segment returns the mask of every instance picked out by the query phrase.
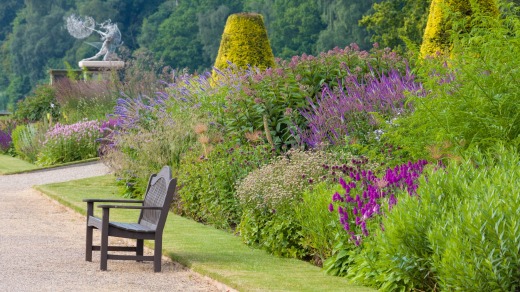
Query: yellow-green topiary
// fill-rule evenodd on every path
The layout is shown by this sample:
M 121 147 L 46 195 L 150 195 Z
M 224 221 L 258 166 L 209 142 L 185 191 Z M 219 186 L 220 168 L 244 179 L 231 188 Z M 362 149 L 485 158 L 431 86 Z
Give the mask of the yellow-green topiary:
M 274 67 L 274 56 L 268 38 L 262 15 L 253 13 L 239 13 L 230 15 L 227 20 L 222 37 L 220 46 L 214 67 L 220 70 L 227 68 L 229 66 L 228 61 L 240 68 L 245 68 L 249 65 L 258 67 L 262 69 Z
M 429 13 L 427 24 L 423 38 L 423 42 L 420 49 L 420 52 L 423 57 L 433 55 L 438 52 L 443 53 L 448 53 L 451 45 L 448 32 L 451 28 L 451 21 L 448 15 L 452 13 L 458 13 L 466 18 L 468 24 L 471 23 L 471 17 L 475 11 L 479 11 L 484 14 L 497 17 L 499 14 L 498 6 L 496 0 L 432 0 Z

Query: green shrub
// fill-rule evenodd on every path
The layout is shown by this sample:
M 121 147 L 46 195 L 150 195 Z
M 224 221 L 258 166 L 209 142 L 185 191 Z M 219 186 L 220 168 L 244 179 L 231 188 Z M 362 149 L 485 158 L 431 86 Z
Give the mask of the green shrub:
M 517 84 L 520 77 L 520 59 L 516 56 L 520 55 L 520 22 L 517 17 L 508 16 L 492 28 L 486 25 L 474 27 L 470 34 L 460 35 L 458 40 L 454 43 L 454 57 L 450 59 L 437 58 L 424 61 L 418 71 L 428 95 L 427 97 L 409 97 L 415 109 L 412 114 L 398 119 L 387 129 L 392 144 L 402 147 L 417 159 L 428 157 L 439 159 L 448 156 L 457 156 L 457 151 L 475 147 L 484 150 L 498 142 L 508 145 L 520 146 L 520 104 L 518 100 L 520 88 Z
M 265 250 L 274 255 L 293 258 L 306 258 L 309 253 L 308 247 L 302 243 L 301 228 L 295 220 L 294 206 L 284 205 L 279 205 L 276 210 L 256 209 L 244 209 L 239 228 L 240 234 L 245 243 Z
M 182 159 L 179 170 L 179 188 L 178 193 L 179 199 L 176 212 L 201 222 L 210 224 L 218 228 L 228 229 L 233 228 L 239 223 L 241 212 L 236 195 L 236 182 L 244 177 L 251 171 L 268 162 L 271 155 L 271 150 L 264 146 L 235 145 L 228 143 L 210 143 L 211 138 L 207 133 L 201 132 L 199 126 L 199 142 L 204 142 L 187 153 Z
M 294 219 L 300 227 L 301 240 L 301 244 L 309 253 L 313 260 L 314 264 L 321 266 L 324 261 L 331 257 L 334 247 L 339 242 L 348 237 L 338 219 L 336 215 L 328 210 L 332 195 L 335 191 L 340 192 L 341 188 L 338 184 L 332 185 L 325 183 L 319 183 L 311 189 L 303 192 L 301 202 L 294 202 L 295 215 Z
M 169 165 L 178 170 L 183 155 L 195 145 L 197 136 L 193 130 L 196 124 L 213 124 L 212 128 L 217 129 L 220 124 L 218 110 L 223 110 L 217 97 L 212 94 L 219 91 L 211 87 L 208 74 L 195 76 L 183 73 L 178 75 L 174 75 L 173 81 L 161 90 L 153 83 L 139 83 L 139 80 L 151 80 L 156 77 L 149 71 L 138 71 L 142 67 L 138 64 L 133 66 L 129 76 L 130 88 L 124 88 L 129 92 L 137 95 L 124 95 L 117 100 L 113 115 L 118 118 L 118 130 L 107 137 L 102 158 L 114 171 L 119 177 L 119 183 L 122 187 L 123 193 L 129 196 L 140 196 L 146 186 L 148 175 L 162 168 L 163 165 Z M 151 95 L 139 94 L 150 91 L 155 93 Z M 225 94 L 222 90 L 220 98 L 224 98 Z M 134 75 L 134 70 L 143 74 Z M 144 65 L 144 70 L 151 69 Z
M 452 163 L 444 169 L 432 170 L 422 179 L 416 197 L 400 196 L 397 204 L 382 221 L 384 232 L 374 227 L 377 234 L 366 241 L 361 252 L 356 256 L 348 275 L 360 283 L 369 284 L 386 291 L 394 291 L 398 289 L 436 290 L 489 291 L 513 291 L 520 287 L 520 256 L 517 251 L 520 244 L 520 194 L 518 190 L 520 186 L 520 157 L 516 149 L 508 149 L 501 147 L 492 147 L 486 155 L 474 150 L 461 163 Z
M 40 151 L 41 144 L 43 141 L 46 130 L 46 126 L 40 124 L 36 124 L 26 124 L 19 125 L 13 130 L 12 135 L 12 141 L 15 152 L 19 157 L 30 162 L 35 162 Z
M 128 125 L 119 125 L 118 130 L 106 138 L 106 144 L 102 149 L 103 155 L 101 155 L 102 161 L 114 171 L 122 187 L 122 193 L 130 197 L 141 197 L 145 190 L 150 173 L 160 170 L 165 164 L 177 169 L 182 156 L 191 146 L 195 140 L 195 135 L 192 130 L 193 120 L 187 118 L 175 120 L 161 109 L 160 113 L 154 112 L 135 112 L 140 121 L 131 120 Z
M 54 89 L 50 86 L 46 85 L 37 86 L 32 95 L 27 96 L 22 100 L 18 102 L 17 107 L 13 115 L 15 119 L 23 121 L 32 122 L 42 121 L 48 118 L 48 115 L 56 121 L 60 115 L 59 105 L 56 100 Z

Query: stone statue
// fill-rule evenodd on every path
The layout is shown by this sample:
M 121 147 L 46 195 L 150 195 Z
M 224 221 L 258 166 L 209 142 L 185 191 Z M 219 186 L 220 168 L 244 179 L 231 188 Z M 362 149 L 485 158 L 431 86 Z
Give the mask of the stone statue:
M 119 59 L 115 52 L 118 47 L 122 45 L 121 34 L 116 24 L 108 20 L 98 25 L 100 30 L 95 29 L 96 23 L 92 17 L 87 16 L 83 19 L 73 14 L 66 19 L 66 26 L 69 33 L 74 37 L 78 39 L 83 39 L 89 36 L 94 32 L 98 33 L 101 37 L 102 42 L 92 43 L 87 42 L 87 44 L 91 45 L 99 49 L 99 52 L 93 56 L 82 60 L 83 61 L 88 61 L 97 59 L 103 56 L 103 61 L 115 61 Z

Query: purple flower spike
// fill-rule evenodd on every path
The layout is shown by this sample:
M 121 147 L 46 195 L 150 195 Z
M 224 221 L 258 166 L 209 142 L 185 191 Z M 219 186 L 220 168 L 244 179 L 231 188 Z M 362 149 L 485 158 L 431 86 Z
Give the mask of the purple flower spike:
M 344 179 L 341 177 L 340 176 L 339 181 L 340 185 L 344 188 L 343 189 L 347 190 L 348 186 Z
M 397 200 L 393 194 L 392 194 L 389 199 L 389 210 L 391 210 L 393 206 L 397 204 Z
M 350 225 L 348 222 L 344 224 L 343 225 L 345 231 L 350 231 Z
M 338 202 L 337 201 L 343 202 L 344 200 L 341 195 L 337 192 L 335 192 L 332 198 L 333 203 L 334 202 Z
M 365 237 L 369 235 L 368 231 L 366 227 L 366 222 L 363 221 L 361 224 L 361 227 L 363 234 Z
M 330 203 L 328 208 L 329 212 L 333 212 L 334 210 L 334 205 L 331 203 Z

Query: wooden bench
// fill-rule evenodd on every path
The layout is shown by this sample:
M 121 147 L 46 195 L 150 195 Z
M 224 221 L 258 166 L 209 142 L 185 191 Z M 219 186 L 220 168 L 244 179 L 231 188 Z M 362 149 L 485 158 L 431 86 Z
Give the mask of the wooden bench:
M 87 199 L 83 200 L 87 205 L 86 252 L 86 261 L 92 261 L 92 251 L 101 251 L 101 256 L 100 269 L 103 271 L 107 270 L 107 260 L 121 260 L 154 261 L 154 272 L 161 272 L 162 242 L 162 236 L 165 223 L 174 194 L 177 180 L 171 178 L 171 169 L 166 165 L 159 173 L 151 175 L 145 194 L 144 200 L 112 199 Z M 110 222 L 110 209 L 133 209 L 140 210 L 140 214 L 136 223 Z M 108 246 L 108 236 L 124 238 L 136 239 L 136 246 Z M 144 240 L 154 240 L 154 256 L 143 256 L 143 250 Z M 101 233 L 101 242 L 100 246 L 93 246 L 93 229 L 99 229 Z M 102 208 L 102 218 L 94 217 L 94 203 L 104 203 L 96 207 Z M 108 254 L 108 251 L 116 251 L 135 252 L 135 255 Z M 141 205 L 122 205 L 119 203 L 138 203 Z

